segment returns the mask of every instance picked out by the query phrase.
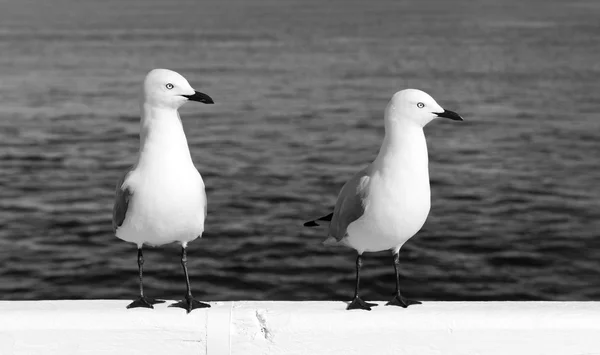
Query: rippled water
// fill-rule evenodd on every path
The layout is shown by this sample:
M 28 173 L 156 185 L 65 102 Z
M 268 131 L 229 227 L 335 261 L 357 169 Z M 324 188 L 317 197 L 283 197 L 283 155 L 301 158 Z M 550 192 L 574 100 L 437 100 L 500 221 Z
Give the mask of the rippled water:
M 303 220 L 329 211 L 344 181 L 374 158 L 383 135 L 382 111 L 394 91 L 411 86 L 429 91 L 443 107 L 462 113 L 465 123 L 435 121 L 427 127 L 432 185 L 432 210 L 424 229 L 403 247 L 401 256 L 404 293 L 424 300 L 600 300 L 600 99 L 600 4 L 596 1 L 440 1 L 392 0 L 370 1 L 185 1 L 0 0 L 0 299 L 129 298 L 137 293 L 136 247 L 116 239 L 110 230 L 114 185 L 123 170 L 134 162 L 138 145 L 138 92 L 145 73 L 155 67 L 169 67 L 185 75 L 193 86 L 213 96 L 217 105 L 186 105 L 181 112 L 194 161 L 206 182 L 209 206 L 205 237 L 190 244 L 189 262 L 195 294 L 206 300 L 259 299 L 348 299 L 354 287 L 354 251 L 320 246 L 326 230 L 302 228 Z M 177 298 L 185 291 L 176 245 L 146 251 L 146 290 L 151 296 Z M 362 286 L 367 299 L 388 299 L 395 285 L 390 255 L 366 254 Z

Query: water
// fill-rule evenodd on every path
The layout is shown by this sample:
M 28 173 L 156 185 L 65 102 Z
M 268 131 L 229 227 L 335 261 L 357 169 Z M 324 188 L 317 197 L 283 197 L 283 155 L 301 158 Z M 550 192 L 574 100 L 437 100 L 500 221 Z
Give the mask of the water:
M 425 300 L 594 300 L 600 299 L 600 169 L 597 161 L 600 151 L 600 61 L 600 4 L 596 1 L 452 1 L 383 0 L 379 1 L 180 1 L 0 0 L 0 299 L 131 298 L 137 294 L 136 248 L 115 238 L 110 228 L 114 186 L 122 171 L 134 162 L 138 145 L 138 91 L 146 71 L 161 66 L 179 71 L 198 89 L 214 97 L 216 106 L 187 104 L 181 111 L 194 162 L 205 179 L 210 208 L 204 238 L 190 244 L 189 261 L 194 292 L 205 300 L 266 299 L 349 299 L 354 288 L 354 251 L 320 246 L 326 229 L 303 229 L 302 221 L 329 212 L 344 181 L 374 158 L 383 135 L 382 111 L 393 92 L 410 86 L 427 90 L 443 107 L 463 114 L 465 123 L 437 120 L 427 127 L 433 207 L 424 229 L 401 249 L 403 291 L 408 296 Z M 146 251 L 146 291 L 152 297 L 179 298 L 185 289 L 176 245 Z M 366 299 L 389 299 L 395 285 L 390 255 L 382 253 L 365 255 L 363 290 Z

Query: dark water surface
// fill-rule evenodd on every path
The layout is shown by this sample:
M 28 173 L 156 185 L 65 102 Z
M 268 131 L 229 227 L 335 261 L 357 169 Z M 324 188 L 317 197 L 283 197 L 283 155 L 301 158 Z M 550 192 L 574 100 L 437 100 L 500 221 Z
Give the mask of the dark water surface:
M 463 114 L 465 123 L 438 120 L 427 127 L 433 207 L 424 229 L 401 249 L 404 294 L 426 300 L 600 300 L 600 2 L 594 0 L 556 1 L 444 1 L 440 0 L 320 1 L 127 0 L 93 1 L 0 0 L 0 299 L 129 298 L 137 293 L 136 247 L 114 238 L 110 227 L 114 185 L 122 170 L 134 162 L 138 147 L 138 96 L 144 74 L 155 66 L 179 70 L 197 89 L 212 95 L 217 105 L 186 105 L 181 111 L 193 158 L 207 185 L 209 211 L 204 238 L 190 244 L 189 262 L 195 294 L 206 300 L 261 299 L 349 299 L 354 287 L 354 251 L 320 246 L 326 230 L 302 228 L 304 219 L 329 212 L 344 181 L 374 158 L 383 136 L 383 109 L 394 91 L 413 86 L 429 92 L 444 107 Z M 146 251 L 146 289 L 151 296 L 177 298 L 185 291 L 176 245 Z M 385 254 L 366 254 L 362 286 L 367 299 L 388 299 L 395 285 L 391 257 Z

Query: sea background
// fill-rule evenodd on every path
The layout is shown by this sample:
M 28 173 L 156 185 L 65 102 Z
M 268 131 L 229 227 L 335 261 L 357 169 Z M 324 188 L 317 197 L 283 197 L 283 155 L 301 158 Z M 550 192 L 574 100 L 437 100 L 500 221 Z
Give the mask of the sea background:
M 209 209 L 204 237 L 190 244 L 188 258 L 193 290 L 201 300 L 348 300 L 353 292 L 355 251 L 321 245 L 327 228 L 302 228 L 304 221 L 330 212 L 342 183 L 375 158 L 383 135 L 383 109 L 393 93 L 408 86 L 428 91 L 444 108 L 459 112 L 466 121 L 436 120 L 427 126 L 433 206 L 424 228 L 401 249 L 403 294 L 421 300 L 600 300 L 600 4 L 597 0 L 551 1 L 531 0 L 423 0 L 330 1 L 304 0 L 103 0 L 0 0 L 0 300 L 107 298 L 134 298 L 137 293 L 136 247 L 113 237 L 111 215 L 116 180 L 135 161 L 138 147 L 140 88 L 146 72 L 160 66 L 181 72 L 195 88 L 214 97 L 215 105 L 188 104 L 180 110 L 193 158 L 206 183 Z M 185 289 L 177 245 L 146 250 L 145 278 L 146 294 L 161 298 L 181 298 Z M 365 254 L 361 287 L 366 300 L 387 300 L 394 290 L 394 271 L 389 253 Z

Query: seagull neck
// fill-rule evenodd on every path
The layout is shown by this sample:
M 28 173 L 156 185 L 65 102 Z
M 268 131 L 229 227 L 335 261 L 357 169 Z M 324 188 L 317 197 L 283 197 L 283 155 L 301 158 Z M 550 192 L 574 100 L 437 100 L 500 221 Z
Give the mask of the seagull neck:
M 183 160 L 187 160 L 192 161 L 187 141 L 177 109 L 151 106 L 147 104 L 143 104 L 140 137 L 140 164 L 144 160 L 144 156 L 152 157 L 149 163 L 170 161 L 175 162 Z M 161 156 L 165 161 L 160 160 Z
M 427 146 L 424 132 L 422 127 L 410 121 L 398 120 L 392 121 L 386 119 L 385 130 L 385 136 L 381 148 L 375 162 L 379 162 L 378 166 L 392 167 L 399 166 L 412 169 L 423 169 L 427 170 L 428 164 L 428 157 Z

